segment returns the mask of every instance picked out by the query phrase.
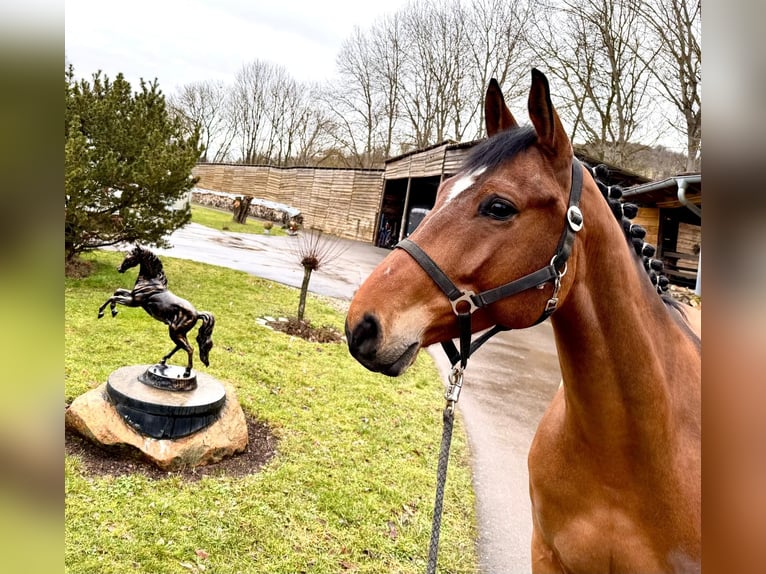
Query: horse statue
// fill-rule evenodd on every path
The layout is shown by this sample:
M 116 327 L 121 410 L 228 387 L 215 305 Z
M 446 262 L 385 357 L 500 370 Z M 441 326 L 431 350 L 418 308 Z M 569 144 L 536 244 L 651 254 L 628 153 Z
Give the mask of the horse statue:
M 433 209 L 413 234 L 398 245 L 357 290 L 347 313 L 346 332 L 350 353 L 366 368 L 394 377 L 407 370 L 421 347 L 442 343 L 458 373 L 480 342 L 500 330 L 526 328 L 551 317 L 563 381 L 540 421 L 528 457 L 533 526 L 531 549 L 533 572 L 698 572 L 701 556 L 701 344 L 680 310 L 664 292 L 653 250 L 642 241 L 641 229 L 624 216 L 636 206 L 615 201 L 574 156 L 572 145 L 552 103 L 547 78 L 535 68 L 527 103 L 532 126 L 519 126 L 506 105 L 498 83 L 491 79 L 485 96 L 486 139 L 474 148 L 459 173 L 441 183 Z M 470 335 L 488 329 L 472 343 Z M 460 339 L 460 353 L 452 339 Z
M 198 320 L 202 321 L 197 336 L 200 358 L 205 366 L 209 366 L 209 352 L 213 346 L 212 334 L 216 319 L 211 313 L 203 311 L 198 312 L 189 302 L 173 294 L 167 287 L 167 280 L 160 259 L 149 250 L 137 245 L 127 254 L 117 270 L 122 273 L 138 265 L 139 271 L 133 290 L 119 288 L 99 307 L 98 318 L 103 318 L 105 306 L 110 305 L 112 317 L 117 316 L 116 304 L 132 307 L 141 307 L 153 318 L 167 324 L 169 328 L 169 335 L 175 346 L 171 351 L 162 358 L 159 364 L 164 366 L 168 360 L 179 350 L 184 349 L 189 357 L 183 377 L 190 377 L 193 365 L 193 349 L 187 339 L 187 333 L 194 327 Z

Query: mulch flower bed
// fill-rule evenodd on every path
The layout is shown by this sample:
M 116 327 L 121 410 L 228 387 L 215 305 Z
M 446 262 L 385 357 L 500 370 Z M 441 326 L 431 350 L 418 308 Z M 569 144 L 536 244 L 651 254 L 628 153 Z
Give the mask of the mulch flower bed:
M 307 321 L 292 317 L 287 319 L 275 320 L 266 320 L 265 325 L 277 331 L 302 338 L 310 342 L 323 343 L 339 343 L 344 341 L 344 335 L 333 327 L 327 326 L 314 327 Z
M 151 463 L 138 457 L 134 452 L 127 449 L 108 450 L 91 442 L 68 428 L 65 432 L 65 454 L 79 458 L 85 471 L 92 476 L 119 476 L 131 474 L 141 474 L 151 479 L 157 480 L 173 477 L 179 477 L 188 481 L 196 481 L 206 476 L 215 477 L 225 476 L 232 477 L 240 477 L 255 473 L 275 455 L 277 440 L 266 424 L 246 414 L 248 433 L 248 444 L 245 452 L 232 456 L 214 464 L 181 470 L 165 471 Z

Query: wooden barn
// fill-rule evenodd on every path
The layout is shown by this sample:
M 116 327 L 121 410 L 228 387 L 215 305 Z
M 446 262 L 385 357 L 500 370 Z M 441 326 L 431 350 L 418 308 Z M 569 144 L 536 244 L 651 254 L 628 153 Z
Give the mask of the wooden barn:
M 391 247 L 414 230 L 425 215 L 434 205 L 437 190 L 442 180 L 456 174 L 468 152 L 479 141 L 463 142 L 446 141 L 429 147 L 409 152 L 386 160 L 383 178 L 383 190 L 377 223 L 375 245 L 381 247 Z
M 376 212 L 381 200 L 381 194 L 383 170 L 304 167 L 283 167 L 230 164 L 199 164 L 193 168 L 192 174 L 199 178 L 198 187 L 210 190 L 240 195 L 247 195 L 284 204 L 301 210 L 304 227 L 320 229 L 326 233 L 344 238 L 372 242 L 376 223 Z

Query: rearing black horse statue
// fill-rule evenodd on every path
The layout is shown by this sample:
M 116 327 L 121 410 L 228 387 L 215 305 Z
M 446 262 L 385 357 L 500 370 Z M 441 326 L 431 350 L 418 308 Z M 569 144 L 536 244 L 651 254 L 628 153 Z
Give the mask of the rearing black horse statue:
M 125 258 L 117 270 L 121 273 L 140 264 L 139 274 L 132 291 L 120 288 L 99 307 L 98 318 L 103 317 L 106 306 L 110 304 L 112 317 L 117 315 L 116 305 L 121 304 L 130 307 L 141 307 L 153 318 L 167 324 L 169 328 L 169 336 L 176 346 L 160 360 L 162 366 L 180 349 L 186 350 L 188 357 L 188 363 L 184 373 L 185 378 L 190 376 L 193 364 L 193 349 L 185 336 L 201 318 L 202 322 L 196 339 L 199 347 L 200 358 L 204 365 L 209 366 L 209 351 L 213 347 L 212 334 L 216 318 L 210 313 L 203 311 L 198 312 L 189 302 L 177 296 L 167 289 L 167 281 L 161 261 L 154 253 L 137 245 Z

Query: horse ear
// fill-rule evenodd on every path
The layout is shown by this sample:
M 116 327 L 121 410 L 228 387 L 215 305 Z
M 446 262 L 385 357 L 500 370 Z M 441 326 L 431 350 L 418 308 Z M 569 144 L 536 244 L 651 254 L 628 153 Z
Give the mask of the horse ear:
M 533 67 L 532 72 L 532 84 L 529 95 L 528 106 L 530 118 L 538 136 L 538 143 L 543 150 L 555 160 L 559 160 L 567 164 L 573 155 L 571 144 L 557 113 L 551 101 L 549 84 L 545 75 Z
M 518 125 L 505 103 L 504 97 L 496 79 L 492 78 L 489 82 L 485 99 L 485 124 L 488 137 L 490 137 L 501 131 L 514 127 Z

